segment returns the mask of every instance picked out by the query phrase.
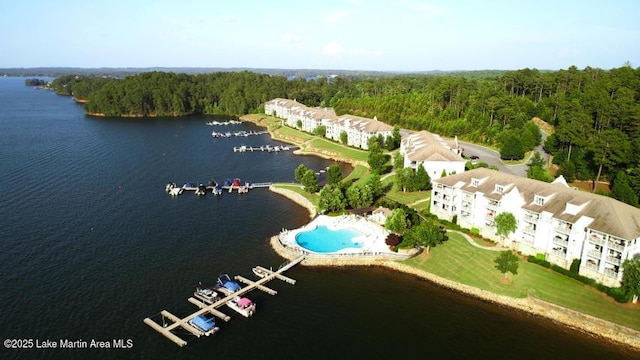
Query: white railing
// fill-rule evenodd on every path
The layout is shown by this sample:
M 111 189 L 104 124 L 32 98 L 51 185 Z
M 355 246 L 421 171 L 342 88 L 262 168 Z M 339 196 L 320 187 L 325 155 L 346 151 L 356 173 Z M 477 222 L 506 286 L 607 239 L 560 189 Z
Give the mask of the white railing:
M 554 237 L 553 239 L 553 243 L 563 246 L 568 246 L 568 240 L 566 239 L 561 238 L 557 237 Z
M 595 250 L 589 250 L 588 252 L 587 250 L 587 255 L 597 259 L 600 259 L 602 255 L 603 254 L 599 251 Z
M 620 265 L 621 263 L 621 259 L 619 258 L 614 257 L 610 256 L 607 256 L 606 259 L 607 262 L 617 265 Z
M 609 241 L 607 244 L 608 248 L 611 249 L 621 252 L 624 251 L 625 246 Z
M 597 271 L 599 270 L 599 266 L 598 263 L 593 263 L 587 262 L 585 265 L 586 268 L 592 270 Z

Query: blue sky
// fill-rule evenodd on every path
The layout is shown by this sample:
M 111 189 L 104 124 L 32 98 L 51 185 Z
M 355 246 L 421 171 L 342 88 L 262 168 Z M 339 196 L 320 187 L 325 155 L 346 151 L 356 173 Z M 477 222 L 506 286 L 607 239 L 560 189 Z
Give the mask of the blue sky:
M 640 66 L 640 0 L 580 1 L 566 0 L 510 1 L 362 0 L 260 1 L 238 0 L 126 0 L 22 0 L 4 4 L 0 13 L 0 67 L 35 67 L 42 66 L 87 67 L 228 67 L 402 71 L 503 69 L 537 68 L 542 69 L 566 69 L 573 64 L 581 69 L 587 66 L 608 69 L 621 66 L 628 61 L 635 67 Z

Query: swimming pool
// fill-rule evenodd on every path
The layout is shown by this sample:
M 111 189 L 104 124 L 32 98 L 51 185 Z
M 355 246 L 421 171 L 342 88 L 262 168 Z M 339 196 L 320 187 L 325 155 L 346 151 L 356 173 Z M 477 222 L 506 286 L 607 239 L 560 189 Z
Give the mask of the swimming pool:
M 332 230 L 324 225 L 318 225 L 314 230 L 306 231 L 298 233 L 295 238 L 298 245 L 308 250 L 321 253 L 327 253 L 339 251 L 348 248 L 361 248 L 361 244 L 353 241 L 352 239 L 363 235 L 362 233 L 354 229 L 348 229 Z

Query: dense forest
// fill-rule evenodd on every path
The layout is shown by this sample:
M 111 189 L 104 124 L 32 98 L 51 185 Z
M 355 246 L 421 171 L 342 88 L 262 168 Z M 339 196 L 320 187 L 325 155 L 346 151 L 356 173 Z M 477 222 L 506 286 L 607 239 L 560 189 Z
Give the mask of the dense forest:
M 265 101 L 278 97 L 294 99 L 307 105 L 333 107 L 338 114 L 348 113 L 368 117 L 377 116 L 381 121 L 413 130 L 426 130 L 500 148 L 511 153 L 510 158 L 522 158 L 537 142 L 530 120 L 536 116 L 555 126 L 556 132 L 546 140 L 545 149 L 552 154 L 561 174 L 569 180 L 613 180 L 615 196 L 637 205 L 640 187 L 640 69 L 627 65 L 609 70 L 588 67 L 582 70 L 573 67 L 557 71 L 541 71 L 531 69 L 503 72 L 496 76 L 474 77 L 444 75 L 344 76 L 319 78 L 310 80 L 249 72 L 226 72 L 193 75 L 159 72 L 148 72 L 120 79 L 80 76 L 63 76 L 53 81 L 53 87 L 60 93 L 87 100 L 86 109 L 88 113 L 99 113 L 108 116 L 180 116 L 194 114 L 218 114 L 235 115 L 262 111 Z

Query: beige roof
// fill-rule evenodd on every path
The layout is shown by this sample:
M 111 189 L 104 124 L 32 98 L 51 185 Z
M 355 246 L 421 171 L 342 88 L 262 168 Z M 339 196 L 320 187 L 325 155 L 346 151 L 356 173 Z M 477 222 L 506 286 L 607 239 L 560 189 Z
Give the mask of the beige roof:
M 502 195 L 495 193 L 495 185 L 505 185 L 505 193 L 513 188 L 506 189 L 506 185 L 511 185 L 516 188 L 525 199 L 524 209 L 540 213 L 544 211 L 552 213 L 554 218 L 573 223 L 583 216 L 595 219 L 588 227 L 595 230 L 629 240 L 640 237 L 640 209 L 606 196 L 599 195 L 567 187 L 562 179 L 553 183 L 547 183 L 484 168 L 479 168 L 470 171 L 441 178 L 433 181 L 450 186 L 457 186 L 468 192 L 480 192 L 493 199 L 499 199 Z M 573 214 L 566 211 L 567 204 L 584 205 L 577 213 Z M 537 195 L 547 198 L 544 205 L 536 205 L 533 198 Z M 471 186 L 471 182 L 474 178 L 482 181 L 477 187 Z
M 299 108 L 306 107 L 306 106 L 300 103 L 299 103 L 295 100 L 286 99 L 282 98 L 276 98 L 266 102 L 266 104 L 269 104 L 284 107 L 293 108 L 297 107 Z
M 374 117 L 373 119 L 346 114 L 338 117 L 337 121 L 344 124 L 348 122 L 350 127 L 358 130 L 364 132 L 389 132 L 393 130 L 393 127 L 389 125 L 379 121 Z
M 320 120 L 327 119 L 334 119 L 337 117 L 334 110 L 331 108 L 326 108 L 316 107 L 314 108 L 305 107 L 294 110 L 299 114 L 309 118 Z
M 429 161 L 459 161 L 464 162 L 465 160 L 459 155 L 450 150 L 450 146 L 438 136 L 426 131 L 421 131 L 408 135 L 402 139 L 402 144 L 407 157 L 412 161 L 420 162 Z

